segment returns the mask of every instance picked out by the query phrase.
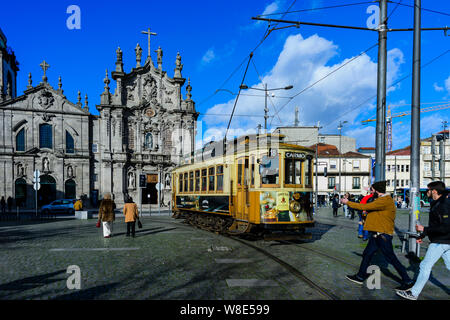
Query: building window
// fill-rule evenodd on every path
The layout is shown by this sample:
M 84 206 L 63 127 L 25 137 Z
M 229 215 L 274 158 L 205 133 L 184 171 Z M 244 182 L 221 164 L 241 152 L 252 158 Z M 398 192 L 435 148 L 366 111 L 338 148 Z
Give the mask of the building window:
M 387 180 L 386 182 L 386 186 L 389 187 L 390 187 L 390 183 L 391 185 L 390 181 L 392 180 Z
M 409 165 L 405 165 L 405 172 L 409 172 Z
M 217 166 L 216 172 L 217 182 L 217 191 L 223 191 L 223 165 L 219 165 L 221 166 Z
M 404 169 L 404 167 L 406 166 L 402 165 L 401 166 L 401 172 L 404 172 L 405 167 Z
M 75 152 L 74 145 L 74 140 L 70 133 L 67 130 L 66 132 L 66 153 L 73 153 Z
M 353 181 L 352 188 L 355 189 L 360 189 L 360 177 L 353 177 Z
M 334 177 L 328 177 L 328 189 L 334 189 L 335 187 L 336 182 L 336 178 Z
M 97 153 L 98 151 L 98 145 L 94 143 L 93 145 L 92 143 L 92 151 L 93 153 Z
M 391 165 L 387 165 L 387 172 L 390 172 L 391 170 Z
M 16 151 L 25 151 L 25 128 L 22 128 L 19 132 L 16 137 Z
M 145 136 L 144 149 L 152 149 L 153 147 L 153 137 L 151 133 L 147 133 Z
M 336 169 L 336 164 L 337 166 L 336 161 L 336 160 L 330 160 L 330 169 Z
M 40 148 L 47 148 L 52 149 L 52 126 L 48 124 L 41 124 L 39 128 L 39 134 Z
M 353 169 L 358 169 L 359 171 L 360 167 L 360 161 L 358 160 L 353 160 Z

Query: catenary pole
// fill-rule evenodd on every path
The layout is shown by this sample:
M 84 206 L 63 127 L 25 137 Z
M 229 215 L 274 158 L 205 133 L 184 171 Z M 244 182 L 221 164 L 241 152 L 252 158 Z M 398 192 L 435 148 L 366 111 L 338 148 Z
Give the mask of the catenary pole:
M 386 110 L 386 81 L 387 59 L 387 0 L 380 0 L 380 21 L 378 33 L 379 44 L 378 53 L 377 91 L 377 107 L 376 130 L 376 138 L 375 145 L 376 143 L 375 162 L 375 181 L 381 181 L 385 180 L 385 157 L 386 145 L 385 132 Z
M 412 92 L 411 127 L 411 140 L 410 177 L 411 181 L 410 196 L 411 209 L 409 219 L 409 232 L 415 232 L 415 226 L 420 210 L 420 80 L 421 40 L 421 33 L 420 29 L 421 21 L 421 0 L 415 0 L 414 11 L 414 23 L 413 46 L 413 61 Z M 412 254 L 417 255 L 417 244 L 415 238 L 409 238 L 409 253 Z

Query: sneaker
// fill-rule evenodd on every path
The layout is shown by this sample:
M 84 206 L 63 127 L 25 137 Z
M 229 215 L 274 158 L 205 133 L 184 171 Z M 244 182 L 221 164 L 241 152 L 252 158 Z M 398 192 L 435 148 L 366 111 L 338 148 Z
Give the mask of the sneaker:
M 413 295 L 411 291 L 412 290 L 396 290 L 396 294 L 405 299 L 412 300 L 417 300 L 418 298 L 418 297 Z
M 404 283 L 400 286 L 396 288 L 397 289 L 395 290 L 406 291 L 410 289 L 414 286 L 414 282 L 410 282 L 408 283 Z
M 358 284 L 362 285 L 364 281 L 364 279 L 362 279 L 356 275 L 347 275 L 346 278 L 351 281 Z

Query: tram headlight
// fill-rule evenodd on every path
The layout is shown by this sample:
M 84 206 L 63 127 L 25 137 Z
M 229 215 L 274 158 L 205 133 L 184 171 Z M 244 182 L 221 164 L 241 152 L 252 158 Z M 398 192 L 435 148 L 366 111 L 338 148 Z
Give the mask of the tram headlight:
M 300 212 L 301 206 L 299 202 L 295 201 L 291 201 L 289 207 L 290 211 L 294 213 L 295 213 L 295 214 Z

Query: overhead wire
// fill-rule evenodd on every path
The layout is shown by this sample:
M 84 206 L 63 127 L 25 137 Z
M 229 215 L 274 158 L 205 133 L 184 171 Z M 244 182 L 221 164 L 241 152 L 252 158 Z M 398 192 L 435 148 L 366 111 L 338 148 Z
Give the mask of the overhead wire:
M 348 114 L 357 110 L 373 99 L 377 97 L 377 94 L 374 95 L 366 99 L 355 107 L 346 110 L 340 114 L 332 120 L 324 124 L 321 128 L 325 128 L 329 127 L 333 123 L 339 120 L 346 114 Z M 448 49 L 421 66 L 420 68 L 421 70 L 425 68 L 439 59 L 450 52 L 450 49 Z M 400 79 L 399 79 L 387 87 L 387 89 L 388 89 L 394 86 L 408 78 L 412 76 L 412 72 L 404 77 Z M 307 140 L 315 135 L 313 133 L 306 137 L 306 141 Z M 425 104 L 427 103 L 422 103 Z
M 340 66 L 333 70 L 329 73 L 323 77 L 311 84 L 306 87 L 300 91 L 296 94 L 291 97 L 294 98 L 303 93 L 317 84 L 327 78 L 334 73 L 341 69 L 345 66 L 352 62 L 375 47 L 378 46 L 378 42 L 377 42 L 364 51 L 359 54 Z M 290 102 L 293 100 L 291 99 L 278 110 L 278 113 Z

